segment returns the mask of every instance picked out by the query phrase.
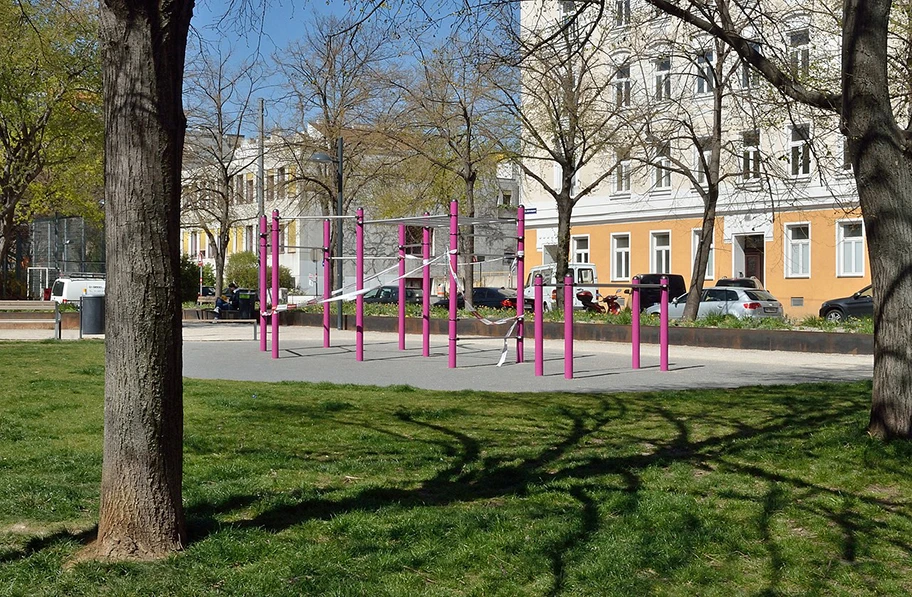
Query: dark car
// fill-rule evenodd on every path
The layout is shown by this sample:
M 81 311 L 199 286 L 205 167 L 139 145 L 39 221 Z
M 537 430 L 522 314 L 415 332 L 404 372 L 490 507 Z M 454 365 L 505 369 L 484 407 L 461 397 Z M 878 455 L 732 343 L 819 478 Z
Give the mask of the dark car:
M 820 317 L 832 322 L 841 322 L 850 317 L 856 318 L 869 317 L 873 317 L 873 299 L 872 286 L 868 285 L 852 295 L 853 296 L 828 300 L 823 303 L 819 312 Z
M 646 284 L 655 285 L 660 284 L 663 276 L 668 278 L 669 290 L 669 300 L 679 296 L 687 292 L 685 281 L 682 275 L 672 274 L 650 273 L 636 276 L 640 284 Z M 639 290 L 640 298 L 640 312 L 644 311 L 653 305 L 661 303 L 661 288 L 644 288 Z
M 516 309 L 517 303 L 517 292 L 513 289 L 486 287 L 473 287 L 472 300 L 473 307 L 482 307 L 512 309 Z M 434 301 L 433 306 L 447 308 L 449 305 L 449 299 L 445 298 Z M 465 307 L 465 301 L 461 292 L 457 299 L 457 307 L 461 309 Z M 534 303 L 532 299 L 525 299 L 525 310 L 531 311 Z
M 737 278 L 722 278 L 716 282 L 715 287 L 737 287 L 744 288 L 763 289 L 763 285 L 756 277 L 739 277 Z
M 364 303 L 371 304 L 398 304 L 399 300 L 399 286 L 382 286 L 366 292 L 363 296 Z M 406 288 L 405 293 L 406 303 L 411 304 L 422 304 L 423 291 L 419 288 Z

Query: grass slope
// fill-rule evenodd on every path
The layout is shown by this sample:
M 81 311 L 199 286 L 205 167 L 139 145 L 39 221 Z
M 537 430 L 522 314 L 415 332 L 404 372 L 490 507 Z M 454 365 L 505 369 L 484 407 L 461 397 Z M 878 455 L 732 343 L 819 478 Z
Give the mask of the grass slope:
M 874 442 L 864 433 L 870 390 L 868 383 L 605 395 L 433 392 L 404 387 L 379 388 L 298 383 L 186 382 L 185 472 L 184 495 L 192 539 L 185 552 L 155 564 L 80 564 L 64 572 L 63 566 L 90 536 L 97 516 L 103 404 L 103 343 L 0 343 L 0 595 L 787 595 L 904 595 L 912 592 L 912 479 L 909 472 L 910 444 Z

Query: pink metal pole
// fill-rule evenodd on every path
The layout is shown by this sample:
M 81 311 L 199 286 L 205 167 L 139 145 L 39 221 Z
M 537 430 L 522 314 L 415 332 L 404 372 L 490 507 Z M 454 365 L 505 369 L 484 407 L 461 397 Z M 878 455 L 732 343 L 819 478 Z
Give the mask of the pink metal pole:
M 669 293 L 668 280 L 667 276 L 662 276 L 660 280 L 662 285 L 661 296 L 660 319 L 660 369 L 667 372 L 669 368 L 668 355 L 668 345 Z
M 331 312 L 329 299 L 331 296 L 331 273 L 330 256 L 331 228 L 330 219 L 325 219 L 323 229 L 323 296 L 324 300 L 323 307 L 323 336 L 324 340 L 323 345 L 327 349 L 330 345 L 330 332 Z
M 525 215 L 524 206 L 520 205 L 517 210 L 517 243 L 516 254 L 517 276 L 517 328 L 516 351 L 516 363 L 524 363 L 524 316 L 525 312 L 524 247 Z
M 535 354 L 534 358 L 535 362 L 535 376 L 543 376 L 543 280 L 541 275 L 536 275 L 534 281 L 534 316 Z
M 363 326 L 363 296 L 360 292 L 363 288 L 364 278 L 364 231 L 363 220 L 364 212 L 363 208 L 358 208 L 356 214 L 356 289 L 360 293 L 356 296 L 356 361 L 363 361 L 363 337 L 364 333 Z
M 458 204 L 455 200 L 450 202 L 450 249 L 449 264 L 450 268 L 449 293 L 449 343 L 448 345 L 449 357 L 448 367 L 451 368 L 456 368 L 457 324 L 457 315 L 458 287 L 456 278 L 457 256 L 458 224 Z
M 632 347 L 632 370 L 640 369 L 640 296 L 639 285 L 640 281 L 638 277 L 634 277 L 631 281 L 632 285 L 631 292 L 631 309 L 632 321 L 631 325 Z
M 398 293 L 398 318 L 399 350 L 405 350 L 405 326 L 406 306 L 405 283 L 406 263 L 405 259 L 406 255 L 405 245 L 406 241 L 406 229 L 404 224 L 399 224 L 399 249 L 398 253 L 399 263 L 398 274 L 399 272 Z
M 430 354 L 429 346 L 430 340 L 430 295 L 431 291 L 430 278 L 430 228 L 426 226 L 423 228 L 422 241 L 422 256 L 423 260 L 422 277 L 422 354 L 427 358 Z M 429 216 L 429 212 L 425 212 L 425 217 Z
M 260 317 L 260 350 L 265 352 L 267 349 L 267 318 L 261 315 L 267 311 L 267 265 L 268 261 L 267 242 L 267 219 L 265 215 L 260 218 L 259 227 L 259 300 L 261 316 Z
M 564 279 L 564 334 L 565 352 L 564 359 L 565 379 L 573 379 L 573 279 L 571 275 L 566 275 Z
M 275 311 L 278 305 L 279 291 L 279 211 L 274 210 L 272 214 L 272 291 L 272 315 L 270 316 L 272 332 L 272 359 L 279 359 L 279 314 Z

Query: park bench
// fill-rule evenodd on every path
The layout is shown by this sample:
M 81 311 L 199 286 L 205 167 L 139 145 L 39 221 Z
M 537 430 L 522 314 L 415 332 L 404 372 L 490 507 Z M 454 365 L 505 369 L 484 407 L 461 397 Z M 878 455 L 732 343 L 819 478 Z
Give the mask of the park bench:
M 0 300 L 0 326 L 33 329 L 42 329 L 49 328 L 54 330 L 54 338 L 61 339 L 61 316 L 58 303 L 51 301 L 29 300 Z
M 214 311 L 210 312 L 213 318 L 210 320 L 215 324 L 242 324 L 253 323 L 253 338 L 255 341 L 258 337 L 258 332 L 259 318 L 241 318 L 241 312 L 237 310 L 221 310 L 218 315 L 218 319 L 215 319 Z

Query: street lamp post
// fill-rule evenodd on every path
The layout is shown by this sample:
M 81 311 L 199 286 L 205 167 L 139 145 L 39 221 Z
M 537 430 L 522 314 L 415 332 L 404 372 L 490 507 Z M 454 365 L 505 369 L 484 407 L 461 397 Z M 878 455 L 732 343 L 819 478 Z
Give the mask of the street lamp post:
M 337 142 L 337 154 L 335 158 L 323 153 L 317 153 L 310 157 L 311 161 L 322 163 L 331 163 L 335 166 L 337 196 L 336 209 L 336 224 L 335 228 L 336 240 L 337 285 L 340 291 L 344 285 L 342 253 L 343 249 L 343 227 L 342 223 L 343 209 L 343 137 L 338 137 Z M 343 330 L 343 312 L 342 301 L 338 301 L 337 330 Z

